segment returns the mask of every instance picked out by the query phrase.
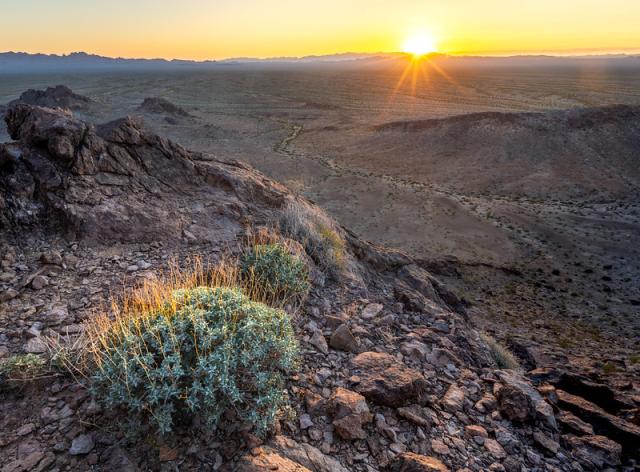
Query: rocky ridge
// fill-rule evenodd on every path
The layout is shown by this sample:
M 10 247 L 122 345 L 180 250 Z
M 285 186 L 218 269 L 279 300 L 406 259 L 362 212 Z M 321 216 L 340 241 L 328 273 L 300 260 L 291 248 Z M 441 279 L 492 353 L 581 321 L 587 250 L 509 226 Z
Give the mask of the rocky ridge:
M 209 470 L 342 472 L 347 470 L 364 471 L 570 471 L 633 468 L 640 439 L 640 427 L 621 411 L 638 413 L 637 397 L 620 397 L 595 381 L 555 369 L 539 369 L 526 374 L 498 369 L 486 345 L 480 338 L 463 303 L 448 288 L 408 256 L 371 245 L 340 228 L 341 235 L 347 242 L 347 271 L 338 281 L 325 276 L 315 267 L 312 292 L 294 322 L 303 348 L 303 367 L 288 385 L 297 418 L 283 421 L 275 436 L 264 442 L 240 430 L 233 437 L 195 436 L 188 429 L 156 443 L 130 442 L 104 423 L 118 418 L 100 408 L 81 384 L 61 374 L 5 392 L 0 407 L 0 456 L 4 471 L 35 470 Z M 171 257 L 183 261 L 194 253 L 215 260 L 225 253 L 237 251 L 248 231 L 279 219 L 289 204 L 320 210 L 244 164 L 193 152 L 149 132 L 131 117 L 95 127 L 79 120 L 68 111 L 14 103 L 5 117 L 13 142 L 0 145 L 0 208 L 1 260 L 0 357 L 25 352 L 45 354 L 44 336 L 57 334 L 70 343 L 83 331 L 83 323 L 122 283 L 135 284 L 162 271 Z
M 61 108 L 73 110 L 85 110 L 91 102 L 91 99 L 82 95 L 74 93 L 71 89 L 63 85 L 58 85 L 53 87 L 48 87 L 44 90 L 29 89 L 21 94 L 19 98 L 8 103 L 7 108 L 19 103 L 50 108 Z

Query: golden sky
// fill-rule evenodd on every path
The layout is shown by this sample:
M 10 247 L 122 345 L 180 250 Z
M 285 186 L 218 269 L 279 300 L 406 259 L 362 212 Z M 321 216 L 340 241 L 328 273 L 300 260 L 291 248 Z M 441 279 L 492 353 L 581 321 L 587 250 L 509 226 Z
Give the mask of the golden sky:
M 294 0 L 2 0 L 0 31 L 0 51 L 63 53 L 83 51 L 109 56 L 214 59 L 245 56 L 258 57 L 297 56 L 343 52 L 398 52 L 409 36 L 425 34 L 434 38 L 439 51 L 452 54 L 571 53 L 640 51 L 640 0 Z

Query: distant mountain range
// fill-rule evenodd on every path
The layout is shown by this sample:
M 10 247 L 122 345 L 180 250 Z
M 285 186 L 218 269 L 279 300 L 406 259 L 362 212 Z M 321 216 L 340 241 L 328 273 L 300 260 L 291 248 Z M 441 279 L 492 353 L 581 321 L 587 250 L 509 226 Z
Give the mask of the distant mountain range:
M 407 57 L 406 53 L 345 53 L 326 55 L 317 55 L 301 57 L 277 57 L 264 59 L 247 57 L 218 60 L 207 60 L 203 61 L 154 58 L 154 59 L 108 57 L 82 52 L 76 52 L 66 55 L 17 52 L 0 52 L 0 72 L 21 72 L 61 70 L 120 69 L 140 69 L 149 70 L 158 69 L 213 68 L 227 65 L 250 64 L 307 64 L 322 63 L 359 64 L 364 62 L 392 60 Z M 639 65 L 640 56 L 616 54 L 593 56 L 569 56 L 527 55 L 503 57 L 479 56 L 451 56 L 435 53 L 430 56 L 434 60 L 445 60 L 452 63 L 461 64 L 509 65 L 513 64 L 520 65 L 545 63 L 554 64 L 568 64 L 587 61 L 605 61 L 622 65 Z

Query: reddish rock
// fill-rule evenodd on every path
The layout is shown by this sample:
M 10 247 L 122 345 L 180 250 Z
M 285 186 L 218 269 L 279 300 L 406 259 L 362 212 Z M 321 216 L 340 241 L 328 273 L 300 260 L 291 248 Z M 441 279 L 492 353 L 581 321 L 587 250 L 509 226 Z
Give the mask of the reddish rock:
M 362 428 L 363 425 L 369 423 L 373 417 L 363 396 L 355 392 L 340 387 L 336 389 L 329 401 L 329 410 L 337 434 L 343 438 L 349 440 L 366 438 L 366 433 Z
M 591 424 L 595 432 L 599 435 L 604 435 L 630 448 L 637 448 L 640 443 L 640 427 L 608 413 L 601 408 L 581 397 L 575 396 L 561 390 L 557 390 L 559 407 L 570 411 L 583 420 Z
M 577 417 L 573 414 L 567 411 L 560 411 L 556 416 L 557 421 L 563 430 L 569 432 L 579 435 L 594 435 L 593 427 L 589 424 Z
M 351 364 L 360 379 L 354 389 L 373 402 L 382 405 L 397 407 L 420 402 L 421 398 L 425 392 L 427 384 L 421 373 L 408 367 L 389 354 L 373 352 L 365 352 L 352 359 Z
M 464 403 L 465 395 L 463 390 L 458 387 L 453 383 L 448 389 L 442 401 L 444 408 L 453 413 L 462 410 Z
M 433 457 L 408 452 L 399 454 L 391 464 L 388 469 L 391 472 L 449 472 L 449 468 L 446 466 L 439 460 Z
M 247 454 L 242 457 L 238 463 L 237 470 L 245 472 L 270 472 L 274 471 L 283 472 L 311 472 L 309 469 L 267 448 L 259 448 L 258 450 L 254 450 L 255 454 Z
M 503 459 L 507 457 L 506 453 L 502 446 L 494 439 L 486 438 L 484 442 L 484 446 L 491 455 L 496 459 Z

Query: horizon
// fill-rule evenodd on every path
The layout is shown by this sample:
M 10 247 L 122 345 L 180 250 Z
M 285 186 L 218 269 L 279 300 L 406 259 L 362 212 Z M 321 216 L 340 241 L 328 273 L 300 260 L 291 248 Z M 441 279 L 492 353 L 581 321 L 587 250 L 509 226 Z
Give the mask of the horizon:
M 380 56 L 411 56 L 411 52 L 403 51 L 377 51 L 373 52 L 351 51 L 334 52 L 323 54 L 310 54 L 299 56 L 232 56 L 228 57 L 195 59 L 183 57 L 148 56 L 104 55 L 94 52 L 83 50 L 75 50 L 61 53 L 51 52 L 16 50 L 0 51 L 0 55 L 13 54 L 17 55 L 44 56 L 55 58 L 66 58 L 81 55 L 116 60 L 169 61 L 179 61 L 199 63 L 249 60 L 250 61 L 269 61 L 288 60 L 292 61 L 305 59 L 353 56 L 356 59 Z M 447 53 L 436 51 L 423 54 L 432 57 L 445 57 L 461 59 L 468 58 L 480 59 L 484 58 L 491 59 L 503 59 L 526 58 L 590 59 L 620 57 L 637 57 L 640 53 L 640 48 L 632 48 L 613 50 L 603 50 L 587 48 L 582 50 L 562 51 L 538 51 L 526 52 L 508 51 L 488 53 Z
M 221 60 L 246 57 L 260 59 L 333 55 L 347 50 L 359 54 L 407 52 L 406 47 L 417 38 L 423 43 L 424 52 L 436 52 L 456 56 L 555 55 L 559 56 L 627 53 L 640 51 L 640 32 L 636 26 L 640 17 L 640 4 L 629 5 L 625 0 L 614 0 L 605 5 L 600 2 L 571 0 L 560 4 L 547 0 L 516 6 L 505 0 L 493 0 L 481 6 L 465 1 L 456 2 L 401 0 L 392 8 L 385 2 L 356 0 L 346 5 L 331 0 L 321 6 L 305 1 L 292 4 L 288 0 L 250 1 L 240 6 L 225 0 L 214 5 L 200 0 L 185 0 L 178 9 L 167 0 L 159 0 L 152 3 L 147 0 L 116 0 L 105 5 L 95 1 L 63 0 L 54 7 L 44 0 L 27 0 L 4 7 L 5 16 L 13 20 L 0 31 L 0 43 L 9 51 L 64 55 L 83 49 L 99 56 L 146 59 Z

